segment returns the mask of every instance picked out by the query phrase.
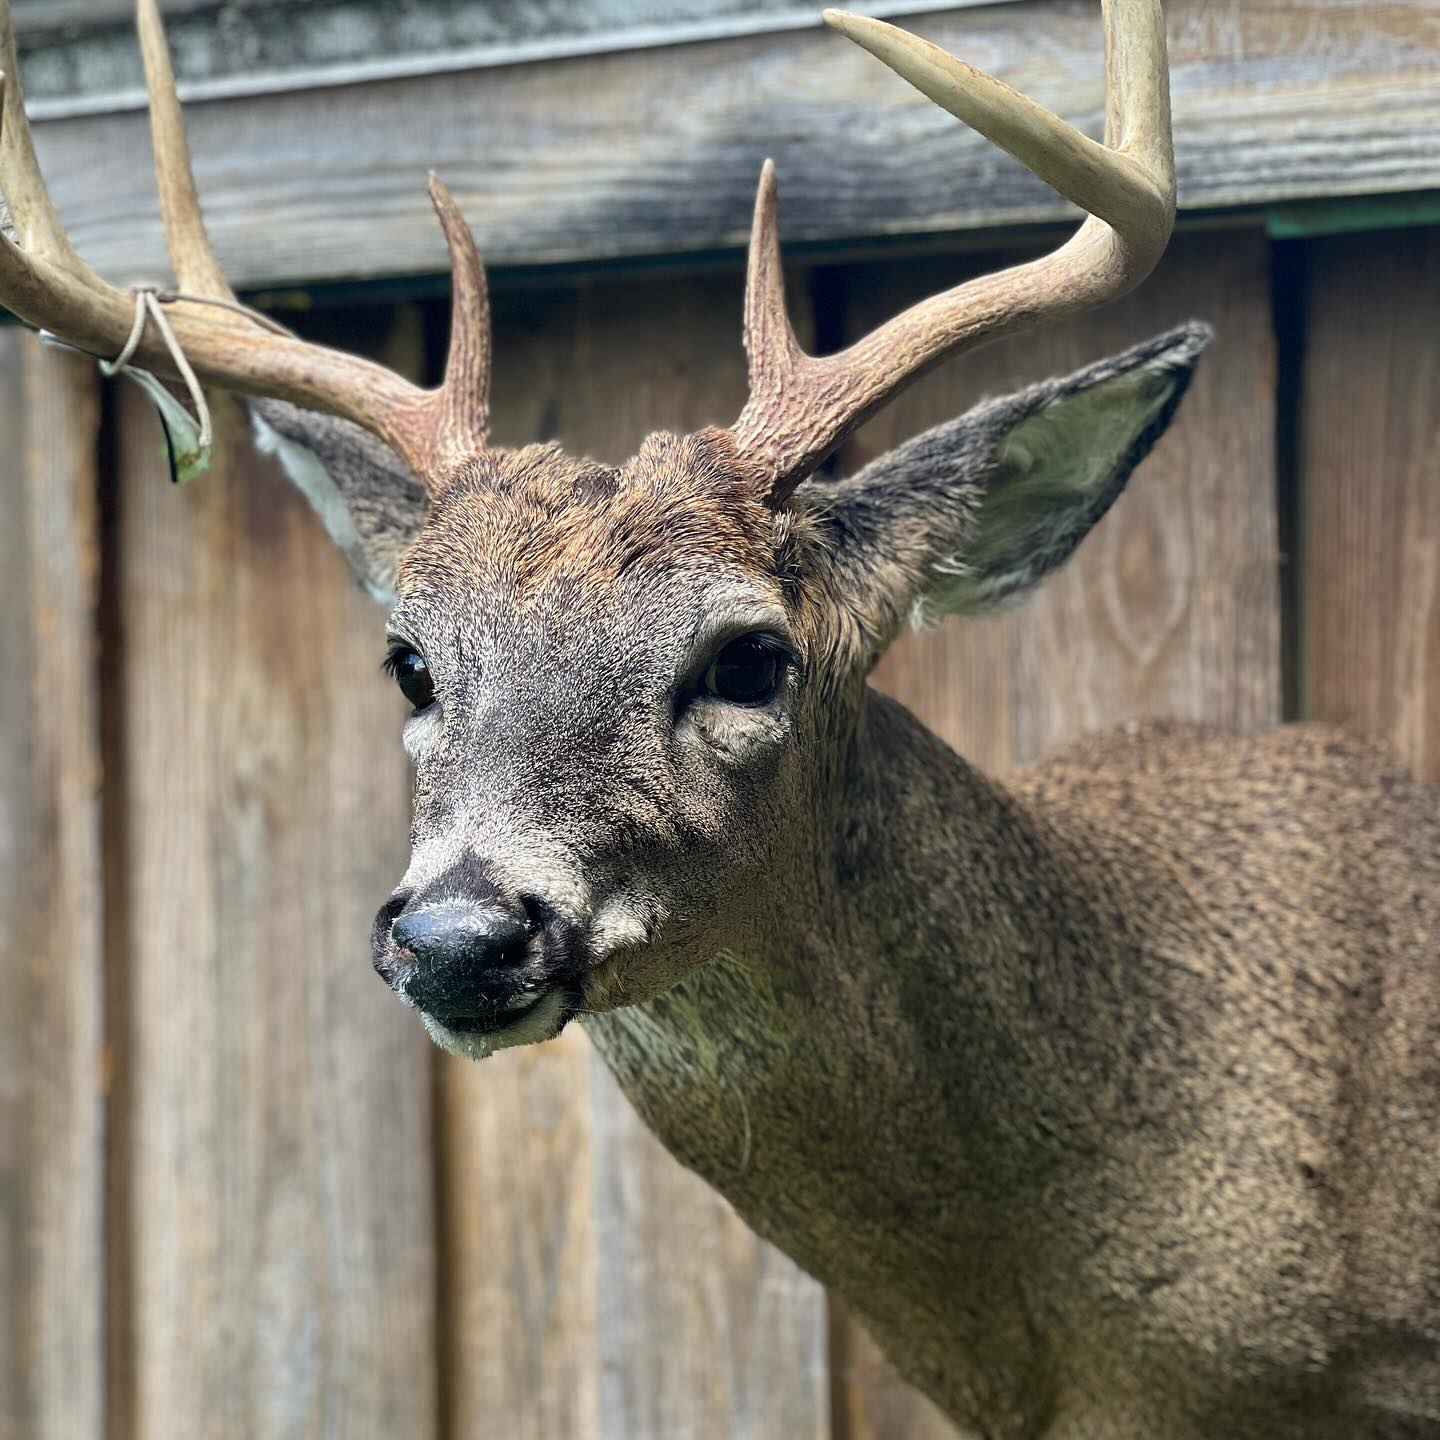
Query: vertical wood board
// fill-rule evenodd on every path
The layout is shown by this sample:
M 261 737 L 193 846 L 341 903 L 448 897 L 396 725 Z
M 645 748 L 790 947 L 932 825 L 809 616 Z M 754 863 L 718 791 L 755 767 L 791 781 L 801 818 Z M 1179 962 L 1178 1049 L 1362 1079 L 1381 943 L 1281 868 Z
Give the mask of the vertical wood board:
M 120 744 L 125 767 L 123 964 L 129 1006 L 120 1062 L 127 1066 L 124 1171 L 131 1391 L 122 1398 L 134 1437 L 434 1437 L 438 1422 L 430 1063 L 427 1042 L 370 970 L 367 935 L 373 911 L 403 873 L 409 786 L 397 736 L 403 708 L 378 672 L 384 616 L 353 582 L 317 521 L 273 465 L 251 450 L 236 406 L 220 404 L 217 471 L 180 490 L 168 482 L 157 423 L 145 400 L 130 386 L 120 396 L 117 586 L 123 662 Z
M 1440 229 L 1322 239 L 1310 249 L 1300 449 L 1301 689 L 1303 713 L 1387 738 L 1419 775 L 1440 780 L 1440 339 Z
M 446 1432 L 454 1440 L 493 1433 L 517 1440 L 543 1440 L 562 1435 L 584 1440 L 597 1432 L 597 1377 L 592 1189 L 592 1137 L 589 1124 L 590 1054 L 584 1036 L 574 1029 L 547 1045 L 503 1052 L 480 1065 L 437 1054 L 441 1177 L 442 1355 Z
M 76 356 L 44 350 L 33 337 L 11 329 L 0 333 L 0 573 L 5 589 L 5 621 L 0 633 L 0 929 L 0 1311 L 0 1440 L 101 1440 L 104 1415 L 103 1262 L 104 1112 L 101 771 L 96 625 L 99 566 L 97 443 L 99 389 L 94 367 Z
M 1212 322 L 1217 335 L 1168 434 L 1137 472 L 1126 492 L 1065 568 L 1019 609 L 904 636 L 877 670 L 876 679 L 972 762 L 995 773 L 1030 762 L 1085 732 L 1148 717 L 1170 717 L 1249 728 L 1278 721 L 1281 691 L 1274 479 L 1274 360 L 1270 329 L 1266 244 L 1258 233 L 1181 237 L 1141 290 L 1102 312 L 958 359 L 921 381 L 857 435 L 844 458 L 848 469 L 985 398 L 1082 365 L 1193 316 Z M 837 1350 L 844 1440 L 935 1440 L 954 1431 L 919 1396 L 906 1396 L 868 1340 L 854 1328 L 841 1328 Z M 854 271 L 848 286 L 847 338 L 853 339 L 904 305 L 962 279 L 953 262 Z

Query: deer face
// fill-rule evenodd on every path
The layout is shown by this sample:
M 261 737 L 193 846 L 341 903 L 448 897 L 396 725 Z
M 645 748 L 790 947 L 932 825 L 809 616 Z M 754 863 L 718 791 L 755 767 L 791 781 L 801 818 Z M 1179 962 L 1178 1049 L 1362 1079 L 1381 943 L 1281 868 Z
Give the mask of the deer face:
M 398 568 L 398 602 L 389 622 L 390 664 L 413 706 L 403 736 L 417 775 L 412 862 L 398 890 L 376 918 L 374 963 L 401 996 L 420 1009 L 437 1040 L 472 1054 L 552 1033 L 577 1011 L 644 997 L 673 982 L 690 963 L 751 930 L 765 874 L 808 814 L 805 755 L 814 751 L 809 687 L 821 610 L 800 580 L 796 518 L 768 507 L 760 475 L 719 431 L 684 439 L 656 435 L 620 470 L 568 458 L 552 447 L 485 454 L 460 469 L 434 499 L 427 521 Z

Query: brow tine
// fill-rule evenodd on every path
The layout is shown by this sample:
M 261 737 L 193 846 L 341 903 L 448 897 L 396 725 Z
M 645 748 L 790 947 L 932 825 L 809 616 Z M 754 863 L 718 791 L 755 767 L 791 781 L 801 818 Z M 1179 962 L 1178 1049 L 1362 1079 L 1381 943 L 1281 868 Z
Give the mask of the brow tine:
M 779 385 L 804 356 L 790 321 L 786 300 L 778 214 L 778 178 L 773 160 L 764 161 L 755 202 L 747 263 L 744 324 L 745 345 L 752 358 L 752 370 L 766 375 Z M 773 370 L 759 371 L 756 363 L 763 356 L 777 357 Z

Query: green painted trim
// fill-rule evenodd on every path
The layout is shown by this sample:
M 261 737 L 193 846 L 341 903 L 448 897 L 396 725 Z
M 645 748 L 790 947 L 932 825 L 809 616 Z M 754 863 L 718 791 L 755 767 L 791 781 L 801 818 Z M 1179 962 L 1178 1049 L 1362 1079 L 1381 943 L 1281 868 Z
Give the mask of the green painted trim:
M 1440 224 L 1440 191 L 1406 193 L 1389 196 L 1361 196 L 1348 199 L 1331 199 L 1265 207 L 1266 232 L 1275 240 L 1304 239 L 1336 234 L 1397 229 Z

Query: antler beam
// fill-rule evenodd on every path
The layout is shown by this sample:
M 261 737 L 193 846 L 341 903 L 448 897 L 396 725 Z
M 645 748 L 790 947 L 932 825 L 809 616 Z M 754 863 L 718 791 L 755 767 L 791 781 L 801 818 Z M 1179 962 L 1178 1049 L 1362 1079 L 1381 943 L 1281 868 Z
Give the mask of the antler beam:
M 167 46 L 155 0 L 137 0 L 137 22 L 149 96 L 157 183 L 167 243 L 180 291 L 192 299 L 172 297 L 168 317 L 183 352 L 201 381 L 247 394 L 283 399 L 357 422 L 392 446 L 422 481 L 432 485 L 486 442 L 490 345 L 485 276 L 473 238 L 445 187 L 432 175 L 429 191 L 447 237 L 455 283 L 450 360 L 442 387 L 428 392 L 378 364 L 278 333 L 233 307 L 234 295 L 216 258 L 201 214 Z M 0 304 L 27 322 L 103 359 L 124 348 L 136 315 L 135 296 L 107 284 L 83 263 L 68 239 L 38 166 L 25 113 L 9 1 L 0 0 L 0 185 L 15 228 L 16 241 L 0 234 Z M 173 378 L 174 364 L 160 336 L 147 332 L 135 354 L 135 363 Z
M 1102 0 L 1106 48 L 1107 104 L 1104 146 L 1096 143 L 1010 87 L 920 39 L 885 23 L 834 10 L 824 12 L 827 23 L 868 50 L 938 104 L 1006 150 L 1090 216 L 1068 243 L 1039 260 L 970 281 L 912 307 L 841 353 L 812 358 L 800 348 L 787 317 L 779 246 L 775 174 L 769 161 L 762 172 L 751 238 L 745 316 L 745 337 L 750 369 L 750 398 L 732 430 L 741 448 L 763 462 L 774 476 L 773 500 L 781 501 L 853 430 L 905 386 L 946 357 L 994 338 L 1092 308 L 1137 286 L 1160 258 L 1174 223 L 1175 195 L 1164 21 L 1159 0 Z

